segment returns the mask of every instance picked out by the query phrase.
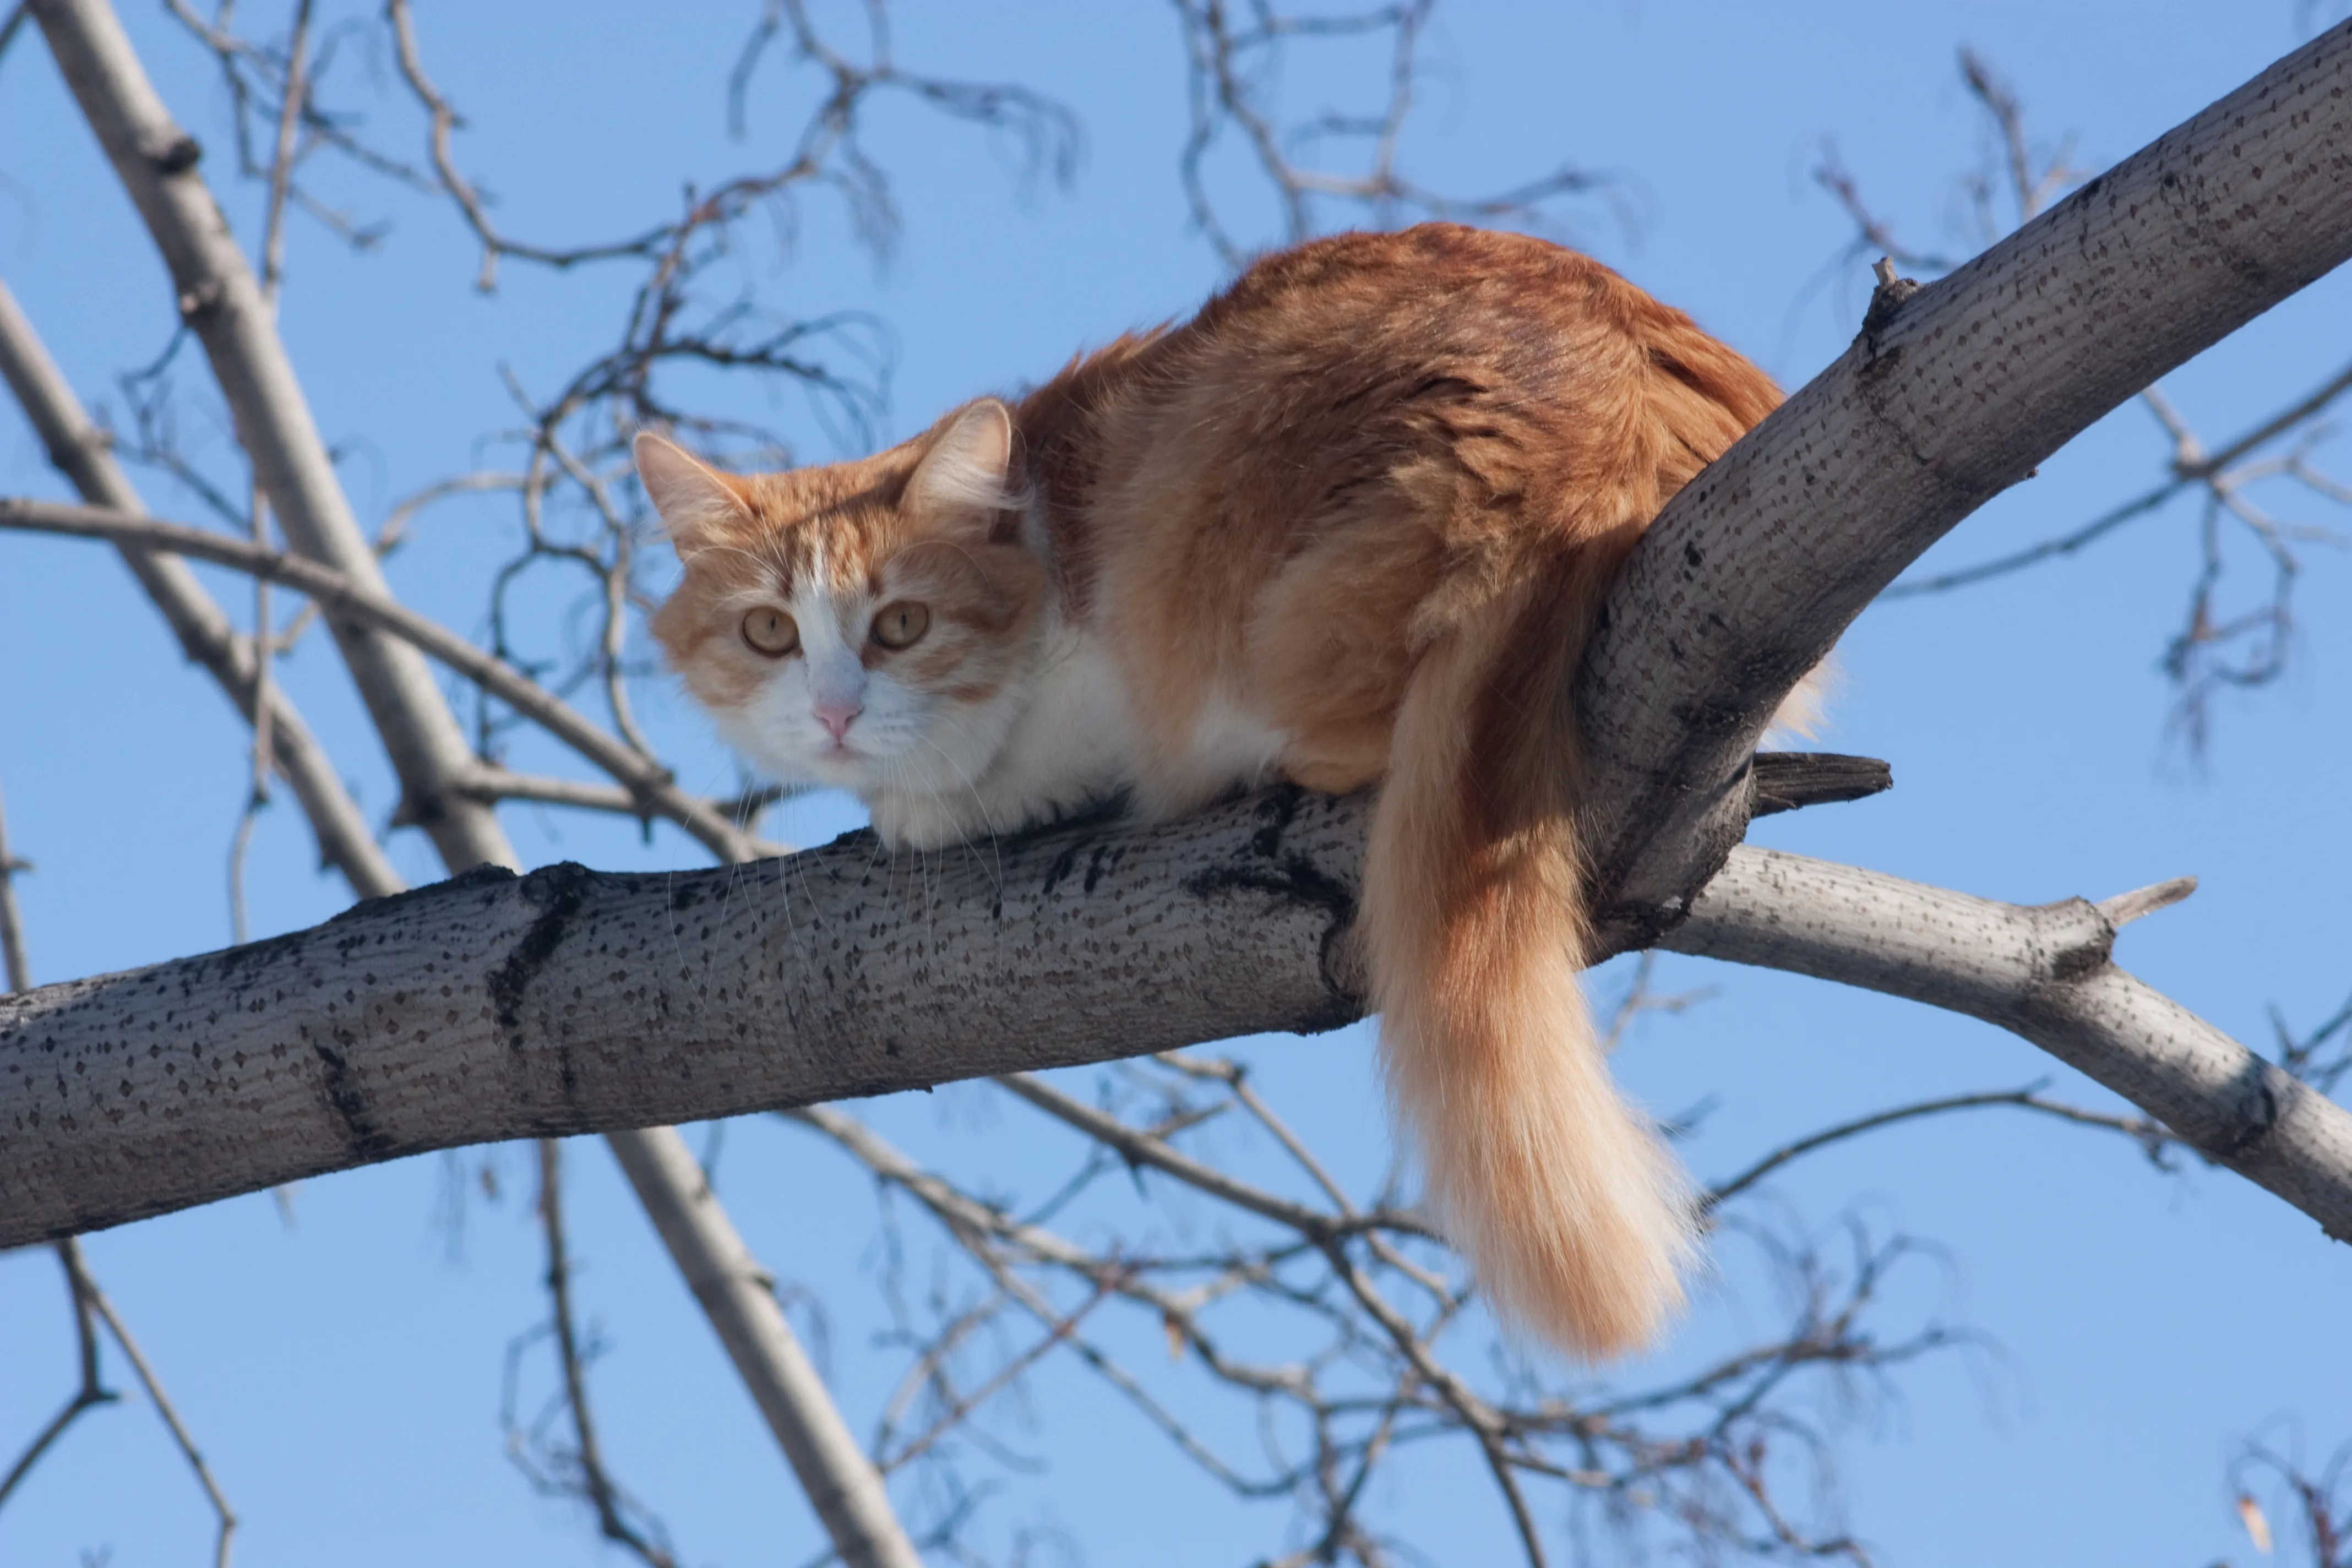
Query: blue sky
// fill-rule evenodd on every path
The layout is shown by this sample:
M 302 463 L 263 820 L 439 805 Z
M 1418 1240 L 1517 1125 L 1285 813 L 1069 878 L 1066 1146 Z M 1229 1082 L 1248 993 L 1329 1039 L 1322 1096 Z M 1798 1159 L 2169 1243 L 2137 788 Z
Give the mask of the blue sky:
M 2221 1172 L 2154 1173 L 2126 1142 L 1985 1110 L 1860 1139 L 1789 1169 L 1759 1212 L 1794 1230 L 1832 1232 L 1845 1214 L 1935 1243 L 1889 1302 L 1889 1329 L 1940 1313 L 1988 1342 L 1824 1400 L 1851 1527 L 1889 1562 L 2251 1560 L 2222 1474 L 2248 1434 L 2319 1458 L 2352 1436 L 2341 1326 L 2352 1258 L 2296 1213 Z M 1560 207 L 1565 232 L 1798 385 L 1851 337 L 1868 283 L 1843 216 L 1808 178 L 1825 137 L 1916 245 L 1968 250 L 1955 182 L 1984 152 L 1952 60 L 1967 42 L 2009 73 L 2042 134 L 2091 171 L 2129 153 L 2301 41 L 2294 5 L 1535 5 L 1463 1 L 1441 13 L 1408 163 L 1425 184 L 1476 193 L 1572 162 L 1615 174 L 1620 201 Z M 1892 795 L 1761 823 L 1756 840 L 2024 903 L 2112 892 L 2189 872 L 2201 890 L 2125 935 L 2121 962 L 2251 1044 L 2327 1015 L 2352 987 L 2341 782 L 2352 766 L 2352 647 L 2342 554 L 2312 550 L 2287 678 L 2223 701 L 2202 763 L 2168 735 L 2171 694 L 2156 665 L 2198 569 L 2197 513 L 2180 506 L 2071 560 L 1958 595 L 1878 605 L 1850 634 L 1831 745 L 1891 760 Z M 144 1342 L 245 1518 L 240 1563 L 604 1560 L 578 1510 L 534 1497 L 501 1457 L 497 1415 L 506 1346 L 541 1316 L 525 1158 L 507 1154 L 503 1203 L 473 1202 L 459 1258 L 436 1220 L 448 1167 L 428 1158 L 304 1184 L 289 1228 L 262 1194 L 93 1237 L 91 1263 Z M 936 1 L 898 8 L 900 55 L 915 68 L 1029 83 L 1076 110 L 1087 144 L 1072 189 L 1022 179 L 1012 149 L 900 106 L 871 129 L 906 216 L 902 242 L 877 268 L 821 193 L 806 199 L 788 253 L 753 225 L 734 264 L 781 310 L 869 311 L 888 327 L 890 438 L 961 397 L 1044 375 L 1080 345 L 1192 309 L 1221 275 L 1174 179 L 1185 111 L 1174 16 L 1152 4 L 959 7 Z M 223 868 L 247 766 L 226 704 L 179 658 L 115 560 L 88 544 L 0 536 L 0 767 L 38 979 L 105 972 L 227 942 Z M 459 145 L 516 231 L 563 241 L 628 229 L 671 211 L 679 184 L 781 154 L 805 106 L 805 82 L 771 71 L 740 147 L 726 139 L 723 80 L 752 6 L 481 5 L 422 16 L 427 60 L 470 121 Z M 475 293 L 472 245 L 446 215 L 379 182 L 343 178 L 327 194 L 394 226 L 364 257 L 298 221 L 283 329 L 362 519 L 478 457 L 480 435 L 513 423 L 499 366 L 541 396 L 614 333 L 626 279 L 509 268 L 495 298 Z M 1639 1026 L 1618 1069 L 1657 1109 L 1713 1105 L 1687 1156 L 1706 1178 L 1812 1128 L 1910 1099 L 2038 1081 L 2094 1106 L 2113 1102 L 2021 1042 L 1973 1022 L 1793 978 L 1668 959 L 1664 985 L 1717 989 L 1691 1013 Z M 615 1465 L 698 1564 L 807 1560 L 815 1527 L 598 1144 L 572 1147 L 585 1290 L 611 1349 L 597 1371 Z M 0 64 L 0 270 L 86 399 L 121 404 L 111 378 L 152 358 L 172 330 L 161 268 L 30 34 Z M 1040 1376 L 1026 1443 L 1046 1468 L 1009 1489 L 990 1528 L 1060 1531 L 1097 1564 L 1247 1561 L 1283 1539 L 1283 1508 L 1234 1508 L 1082 1377 Z M 730 1131 L 721 1189 L 764 1261 L 824 1300 L 828 1362 L 855 1427 L 867 1429 L 898 1363 L 878 1344 L 875 1205 L 865 1180 L 800 1131 L 753 1121 Z M 92 1415 L 0 1516 L 0 1562 L 178 1563 L 203 1550 L 206 1513 L 148 1410 Z M 2352 291 L 2338 275 L 2271 313 L 2165 384 L 2208 440 L 2226 438 L 2342 364 Z M 2168 449 L 2145 411 L 2125 408 L 1956 531 L 1927 563 L 1956 566 L 2063 531 L 2156 479 Z M 1018 1106 L 973 1086 L 857 1108 L 918 1157 L 1034 1199 L 1072 1162 Z M 1362 1184 L 1389 1159 L 1364 1031 L 1245 1047 L 1265 1089 Z M 43 1420 L 69 1382 L 63 1295 L 46 1253 L 0 1256 L 0 1448 Z M 431 513 L 390 573 L 411 603 L 482 631 L 485 573 L 514 542 L 509 511 L 486 500 Z M 1402 1471 L 1381 1506 L 1442 1563 L 1493 1561 L 1502 1524 L 1475 1476 L 1436 1460 Z M 263 819 L 254 865 L 257 934 L 315 922 L 344 901 L 285 804 Z M 523 855 L 620 868 L 700 864 L 688 840 L 524 807 L 507 814 Z M 316 637 L 286 679 L 379 819 L 394 793 L 341 675 Z M 125 16 L 168 104 L 221 151 L 226 103 L 204 56 L 155 9 Z M 1728 1245 L 1718 1284 L 1659 1371 L 1775 1320 L 1771 1294 Z M 639 693 L 656 736 L 696 785 L 728 788 L 732 764 L 663 680 Z M 814 458 L 838 447 L 797 398 L 712 384 L 709 406 L 782 423 Z M 21 419 L 0 412 L 0 492 L 62 494 Z M 216 458 L 226 433 L 193 353 L 180 374 L 186 437 Z M 854 807 L 819 797 L 780 812 L 772 834 L 809 843 L 855 823 Z M 1353 91 L 1366 59 L 1298 68 L 1294 107 Z M 1217 167 L 1237 227 L 1271 237 L 1244 169 Z M 348 90 L 398 144 L 421 145 L 412 116 L 363 85 Z M 421 838 L 392 836 L 404 875 L 438 875 Z M 1150 1227 L 1177 1219 L 1108 1203 L 1088 1223 Z M 157 511 L 199 521 L 186 498 L 142 475 Z M 260 204 L 252 186 L 219 186 L 248 237 Z

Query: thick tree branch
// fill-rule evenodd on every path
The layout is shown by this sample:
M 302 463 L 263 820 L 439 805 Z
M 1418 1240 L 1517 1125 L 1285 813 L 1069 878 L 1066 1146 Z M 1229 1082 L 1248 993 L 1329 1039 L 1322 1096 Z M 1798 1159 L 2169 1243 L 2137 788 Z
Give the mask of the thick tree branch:
M 2139 389 L 2352 256 L 2352 23 L 2336 26 L 2101 176 L 1958 270 L 1921 289 L 1670 502 L 1627 564 L 1578 686 L 1588 745 L 1588 835 L 1596 882 L 1614 908 L 1610 938 L 1622 947 L 1672 925 L 1745 830 L 1747 762 L 1780 698 L 1884 586 L 1950 527 Z
M 2147 901 L 2132 894 L 2099 906 L 2078 899 L 2036 908 L 2002 904 L 1805 857 L 1741 847 L 1696 902 L 1688 920 L 1661 944 L 1677 951 L 1793 971 L 1961 1011 L 2012 1030 L 2151 1113 L 2199 1152 L 2257 1183 L 2318 1219 L 2330 1237 L 2352 1241 L 2352 1113 L 2112 963 L 2116 921 L 2108 906 L 2130 919 Z
M 612 875 L 558 866 L 519 879 L 490 871 L 363 906 L 314 931 L 131 973 L 56 985 L 0 1005 L 0 1112 L 12 1131 L 0 1184 L 0 1245 L 34 1241 L 354 1164 L 454 1144 L 680 1121 L 1124 1056 L 1262 1029 L 1326 1029 L 1360 1015 L 1349 949 L 1362 803 L 1281 790 L 1213 809 L 1181 836 L 1091 823 L 978 849 L 888 858 L 866 833 L 785 860 L 695 873 Z M 2352 1116 L 2106 963 L 2114 925 L 2087 902 L 2030 911 L 1794 857 L 1741 848 L 1671 942 L 1680 949 L 1818 974 L 1968 1012 L 2018 1030 L 2159 1117 L 2196 1148 L 2294 1203 L 2336 1235 L 2352 1234 Z
M 47 987 L 0 1003 L 0 1245 L 72 1233 L 325 1171 L 449 1145 L 671 1123 L 1072 1060 L 1096 1060 L 1270 1027 L 1327 1028 L 1359 1016 L 1359 1005 L 1325 970 L 1351 914 L 1361 804 L 1286 793 L 1209 814 L 1191 836 L 1140 836 L 1104 823 L 974 851 L 891 858 L 866 834 L 785 859 L 699 872 L 612 875 L 561 865 L 519 879 L 491 868 L 393 899 L 372 900 L 314 930 L 148 970 Z

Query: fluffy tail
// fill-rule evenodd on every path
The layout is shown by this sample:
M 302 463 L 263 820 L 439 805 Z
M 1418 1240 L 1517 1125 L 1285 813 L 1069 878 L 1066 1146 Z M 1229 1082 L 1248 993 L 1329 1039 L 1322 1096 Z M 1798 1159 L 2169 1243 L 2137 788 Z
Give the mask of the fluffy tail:
M 1503 1317 L 1582 1357 L 1598 1359 L 1641 1347 L 1682 1303 L 1678 1269 L 1692 1249 L 1695 1209 L 1686 1179 L 1643 1118 L 1615 1090 L 1576 975 L 1587 952 L 1587 923 L 1570 809 L 1576 796 L 1575 734 L 1568 694 L 1582 644 L 1585 621 L 1620 552 L 1593 542 L 1518 588 L 1513 606 L 1495 606 L 1428 647 L 1407 686 L 1368 849 L 1363 912 L 1384 1063 L 1394 1102 L 1417 1135 L 1437 1214 Z

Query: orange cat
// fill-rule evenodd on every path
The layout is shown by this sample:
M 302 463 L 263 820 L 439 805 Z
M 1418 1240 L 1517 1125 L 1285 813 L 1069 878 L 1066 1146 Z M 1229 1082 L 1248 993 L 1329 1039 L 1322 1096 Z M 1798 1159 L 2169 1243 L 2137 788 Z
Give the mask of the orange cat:
M 1335 793 L 1379 783 L 1360 909 L 1389 1085 L 1423 1152 L 1434 1206 L 1504 1315 L 1587 1357 L 1639 1347 L 1676 1307 L 1695 1217 L 1685 1178 L 1612 1082 L 1575 977 L 1587 946 L 1573 816 L 1580 778 L 1570 686 L 1601 600 L 1622 559 L 1665 500 L 1777 404 L 1777 390 L 1751 363 L 1589 258 L 1527 237 L 1434 225 L 1320 240 L 1261 260 L 1186 325 L 1119 339 L 1013 403 L 980 398 L 903 445 L 860 461 L 750 479 L 717 473 L 657 437 L 637 437 L 638 470 L 685 563 L 684 580 L 652 624 L 672 663 L 733 745 L 777 778 L 855 791 L 887 846 L 929 847 L 1011 832 L 1121 790 L 1150 818 L 1186 814 L 1236 786 L 1281 779 Z

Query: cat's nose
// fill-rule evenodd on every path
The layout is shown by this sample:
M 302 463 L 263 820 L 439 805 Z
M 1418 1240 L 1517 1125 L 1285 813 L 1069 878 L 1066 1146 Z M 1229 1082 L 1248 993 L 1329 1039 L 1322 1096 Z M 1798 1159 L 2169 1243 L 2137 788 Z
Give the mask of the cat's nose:
M 840 702 L 819 701 L 814 705 L 814 714 L 837 743 L 845 741 L 847 729 L 862 711 L 862 702 L 853 700 Z

